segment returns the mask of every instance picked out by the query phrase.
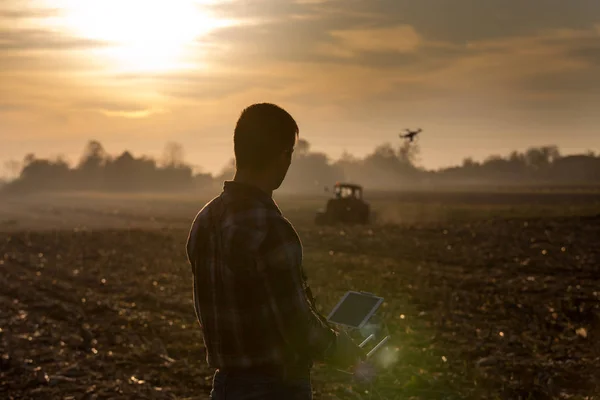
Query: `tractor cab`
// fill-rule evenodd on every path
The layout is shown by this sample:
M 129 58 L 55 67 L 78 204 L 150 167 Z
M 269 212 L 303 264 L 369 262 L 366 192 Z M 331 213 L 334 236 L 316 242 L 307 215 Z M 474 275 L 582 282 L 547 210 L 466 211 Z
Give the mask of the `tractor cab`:
M 359 185 L 347 183 L 338 183 L 334 184 L 333 193 L 333 197 L 328 200 L 325 210 L 321 210 L 317 213 L 315 222 L 318 224 L 333 224 L 337 223 L 356 224 L 366 224 L 369 220 L 370 207 L 363 199 L 363 188 Z
M 358 200 L 362 200 L 362 187 L 358 185 L 353 184 L 341 183 L 337 183 L 334 187 L 334 197 L 337 199 L 348 199 L 352 198 Z

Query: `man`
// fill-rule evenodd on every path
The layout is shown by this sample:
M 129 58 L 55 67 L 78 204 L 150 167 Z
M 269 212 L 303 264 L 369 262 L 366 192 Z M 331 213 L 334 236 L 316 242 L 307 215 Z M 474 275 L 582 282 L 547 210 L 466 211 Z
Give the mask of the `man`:
M 326 362 L 344 368 L 354 366 L 365 354 L 346 334 L 335 331 L 317 311 L 302 266 L 302 245 L 295 230 L 281 212 L 272 198 L 272 192 L 280 186 L 288 171 L 299 132 L 296 122 L 288 112 L 273 104 L 264 103 L 251 105 L 242 112 L 234 131 L 234 149 L 236 161 L 236 171 L 233 181 L 225 181 L 222 193 L 203 207 L 194 220 L 187 242 L 187 254 L 193 270 L 195 310 L 201 327 L 209 366 L 217 369 L 213 379 L 212 399 L 243 399 L 312 399 L 310 369 L 314 361 Z

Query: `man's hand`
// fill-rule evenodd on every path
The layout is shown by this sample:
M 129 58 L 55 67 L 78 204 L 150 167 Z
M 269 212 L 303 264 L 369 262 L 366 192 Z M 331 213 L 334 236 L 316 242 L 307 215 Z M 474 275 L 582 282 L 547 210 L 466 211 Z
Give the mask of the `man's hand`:
M 375 379 L 377 375 L 377 371 L 373 365 L 366 361 L 361 361 L 355 366 L 353 371 L 355 380 L 360 383 L 371 383 Z
M 361 361 L 366 360 L 366 354 L 364 350 L 358 346 L 346 332 L 343 331 L 339 333 L 333 346 L 332 353 L 329 358 L 328 363 L 340 368 L 345 369 L 356 366 Z

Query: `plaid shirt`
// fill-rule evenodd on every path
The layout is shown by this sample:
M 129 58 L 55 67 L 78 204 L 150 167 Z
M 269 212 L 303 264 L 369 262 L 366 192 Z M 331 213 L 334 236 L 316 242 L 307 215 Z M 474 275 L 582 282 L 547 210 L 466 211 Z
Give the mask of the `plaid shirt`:
M 284 218 L 272 198 L 257 188 L 228 180 L 221 195 L 208 203 L 196 216 L 188 237 L 187 252 L 194 276 L 194 299 L 195 309 L 202 331 L 209 367 L 222 369 L 264 366 L 310 366 L 314 360 L 323 361 L 325 352 L 334 342 L 337 334 L 317 311 L 302 267 L 302 245 L 296 232 L 288 220 Z

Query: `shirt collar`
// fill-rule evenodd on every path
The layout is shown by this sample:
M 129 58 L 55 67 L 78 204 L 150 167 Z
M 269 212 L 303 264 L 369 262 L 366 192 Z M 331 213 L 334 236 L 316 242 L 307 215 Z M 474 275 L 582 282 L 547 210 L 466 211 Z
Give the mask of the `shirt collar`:
M 251 198 L 260 201 L 268 206 L 275 208 L 281 215 L 281 213 L 278 207 L 272 197 L 259 188 L 255 186 L 250 184 L 233 181 L 225 181 L 223 187 L 224 192 L 230 194 L 234 196 L 241 196 Z

